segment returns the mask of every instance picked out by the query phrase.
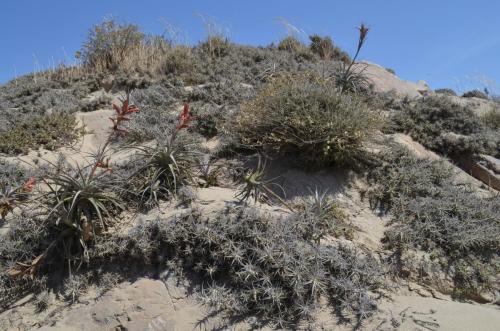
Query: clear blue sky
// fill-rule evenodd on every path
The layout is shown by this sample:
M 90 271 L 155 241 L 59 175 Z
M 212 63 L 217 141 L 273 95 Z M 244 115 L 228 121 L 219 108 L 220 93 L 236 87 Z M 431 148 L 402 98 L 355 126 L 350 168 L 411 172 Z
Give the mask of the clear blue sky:
M 82 1 L 58 0 L 2 0 L 0 4 L 0 39 L 3 43 L 0 55 L 0 83 L 30 71 L 36 67 L 48 68 L 51 63 L 66 59 L 69 63 L 84 39 L 89 28 L 110 14 L 122 21 L 136 23 L 146 32 L 162 34 L 166 21 L 184 31 L 189 43 L 196 43 L 205 36 L 202 20 L 195 13 L 213 17 L 221 25 L 227 28 L 228 36 L 235 42 L 256 45 L 266 45 L 286 35 L 286 30 L 275 20 L 281 16 L 307 33 L 317 33 L 331 36 L 338 45 L 351 53 L 357 38 L 355 27 L 363 20 L 372 28 L 361 58 L 392 68 L 404 79 L 415 81 L 421 79 L 426 80 L 433 88 L 444 87 L 463 89 L 481 85 L 488 79 L 500 83 L 500 0 L 379 0 L 337 1 L 259 0 L 247 1 L 225 0 L 195 0 L 191 1 L 145 0 L 139 1 L 117 0 L 86 0 Z M 498 84 L 494 89 L 499 90 Z

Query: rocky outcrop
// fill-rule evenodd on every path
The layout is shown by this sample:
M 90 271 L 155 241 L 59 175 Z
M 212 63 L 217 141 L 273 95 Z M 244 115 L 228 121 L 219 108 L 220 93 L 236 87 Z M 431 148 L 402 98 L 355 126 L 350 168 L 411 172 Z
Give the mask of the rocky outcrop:
M 375 91 L 385 93 L 392 92 L 401 97 L 418 98 L 430 91 L 429 86 L 424 81 L 420 81 L 417 83 L 406 81 L 401 79 L 386 69 L 379 65 L 364 61 L 357 64 L 354 68 L 358 71 L 363 71 L 363 72 L 372 84 Z

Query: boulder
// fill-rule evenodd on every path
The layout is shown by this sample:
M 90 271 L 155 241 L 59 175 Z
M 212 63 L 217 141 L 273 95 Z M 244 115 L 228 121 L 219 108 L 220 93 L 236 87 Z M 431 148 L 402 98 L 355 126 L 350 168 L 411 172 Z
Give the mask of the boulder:
M 373 85 L 374 90 L 382 93 L 393 92 L 401 97 L 418 98 L 430 91 L 429 86 L 423 80 L 416 83 L 403 80 L 391 73 L 381 66 L 369 62 L 363 61 L 354 65 L 354 70 L 360 71 L 362 70 L 368 79 Z

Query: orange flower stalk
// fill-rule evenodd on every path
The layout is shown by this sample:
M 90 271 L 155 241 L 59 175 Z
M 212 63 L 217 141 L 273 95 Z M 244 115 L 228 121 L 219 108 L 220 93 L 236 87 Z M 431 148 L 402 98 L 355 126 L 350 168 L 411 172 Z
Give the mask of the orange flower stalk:
M 189 106 L 187 102 L 186 104 L 185 102 L 183 110 L 180 116 L 179 123 L 176 127 L 177 131 L 178 130 L 189 127 L 188 126 L 189 122 L 190 122 L 195 118 L 190 114 L 189 110 Z
M 130 117 L 127 115 L 140 111 L 136 105 L 131 105 L 129 99 L 129 94 L 127 94 L 126 98 L 123 102 L 121 107 L 113 103 L 113 107 L 116 113 L 115 117 L 109 117 L 113 124 L 112 128 L 115 133 L 125 134 L 127 130 L 120 127 L 126 121 L 130 121 Z
M 36 178 L 34 177 L 32 177 L 23 185 L 22 190 L 24 192 L 31 192 L 33 190 L 34 186 L 36 183 Z

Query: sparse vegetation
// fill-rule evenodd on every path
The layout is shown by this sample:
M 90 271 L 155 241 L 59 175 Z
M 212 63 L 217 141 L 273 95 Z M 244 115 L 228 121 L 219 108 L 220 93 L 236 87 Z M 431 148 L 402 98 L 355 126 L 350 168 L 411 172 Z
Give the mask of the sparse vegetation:
M 453 295 L 474 297 L 481 293 L 493 293 L 497 282 L 500 241 L 500 201 L 498 197 L 480 198 L 470 188 L 453 184 L 451 171 L 437 161 L 417 160 L 405 150 L 397 150 L 383 156 L 381 165 L 372 172 L 372 181 L 378 185 L 369 191 L 376 202 L 381 203 L 391 211 L 392 223 L 386 234 L 386 245 L 395 252 L 390 259 L 398 275 L 415 277 L 420 282 L 428 282 L 440 272 L 446 274 L 453 283 Z M 408 254 L 412 251 L 422 251 L 427 254 L 424 259 Z
M 433 290 L 451 289 L 453 295 L 485 302 L 484 296 L 498 290 L 500 267 L 500 197 L 485 197 L 466 185 L 457 185 L 452 168 L 442 161 L 419 160 L 397 146 L 378 147 L 387 122 L 391 122 L 390 132 L 405 132 L 428 148 L 446 156 L 473 158 L 477 153 L 500 157 L 499 106 L 479 116 L 470 107 L 453 103 L 453 90 L 440 89 L 434 94 L 413 100 L 371 89 L 362 64 L 356 62 L 370 29 L 360 25 L 358 44 L 353 57 L 338 48 L 329 36 L 312 35 L 308 45 L 292 35 L 268 47 L 239 46 L 208 26 L 208 38 L 193 47 L 143 33 L 136 25 L 108 20 L 92 28 L 79 55 L 82 65 L 55 69 L 18 78 L 0 87 L 0 152 L 9 159 L 23 153 L 28 161 L 39 147 L 51 150 L 73 143 L 83 134 L 95 134 L 97 152 L 51 162 L 54 152 L 45 160 L 40 151 L 28 169 L 0 157 L 0 228 L 0 258 L 0 308 L 7 309 L 27 294 L 34 294 L 32 303 L 38 313 L 48 308 L 52 299 L 76 302 L 94 285 L 99 295 L 122 281 L 144 276 L 163 279 L 165 269 L 191 285 L 198 298 L 231 324 L 246 319 L 253 327 L 300 328 L 304 322 L 310 329 L 317 312 L 332 311 L 340 321 L 359 325 L 375 311 L 388 268 L 393 275 L 428 285 Z M 381 246 L 372 252 L 359 232 L 364 229 L 358 218 L 370 212 L 357 199 L 358 181 L 365 183 L 363 171 L 367 172 L 368 189 L 364 192 L 375 212 L 385 213 L 390 217 Z M 74 112 L 92 112 L 124 94 L 109 121 L 110 136 L 78 127 Z M 357 180 L 349 183 L 331 195 L 318 190 L 302 193 L 314 176 L 337 175 L 330 170 L 339 165 Z M 311 172 L 285 168 L 287 178 L 270 179 L 271 159 L 284 156 L 281 160 Z M 205 199 L 211 191 L 224 197 L 219 201 Z M 463 96 L 489 98 L 477 90 Z M 300 183 L 289 184 L 297 170 Z
M 77 128 L 77 123 L 73 115 L 65 114 L 52 114 L 54 115 L 43 116 L 32 118 L 16 125 L 7 131 L 0 133 L 0 152 L 11 155 L 23 153 L 27 153 L 31 149 L 42 147 L 52 150 L 65 144 L 70 144 L 82 134 L 83 128 Z
M 216 311 L 222 311 L 231 320 L 250 315 L 260 316 L 260 323 L 273 323 L 278 327 L 285 327 L 302 320 L 312 318 L 321 297 L 325 297 L 340 315 L 345 318 L 362 319 L 369 315 L 376 306 L 373 294 L 381 284 L 381 270 L 376 261 L 368 254 L 356 249 L 343 246 L 322 246 L 307 238 L 316 238 L 316 225 L 300 224 L 306 219 L 275 219 L 254 209 L 241 208 L 233 212 L 226 211 L 211 219 L 206 219 L 195 213 L 168 221 L 160 220 L 145 225 L 141 232 L 152 235 L 149 246 L 140 249 L 150 254 L 159 247 L 154 245 L 166 246 L 171 254 L 168 264 L 188 276 L 193 272 L 201 275 L 206 280 L 203 284 L 201 298 Z
M 416 140 L 428 148 L 448 156 L 472 155 L 478 153 L 484 153 L 498 156 L 499 150 L 500 137 L 497 132 L 489 130 L 470 108 L 465 107 L 453 102 L 445 96 L 430 96 L 406 105 L 400 112 L 396 113 L 394 120 L 397 129 L 409 134 Z

